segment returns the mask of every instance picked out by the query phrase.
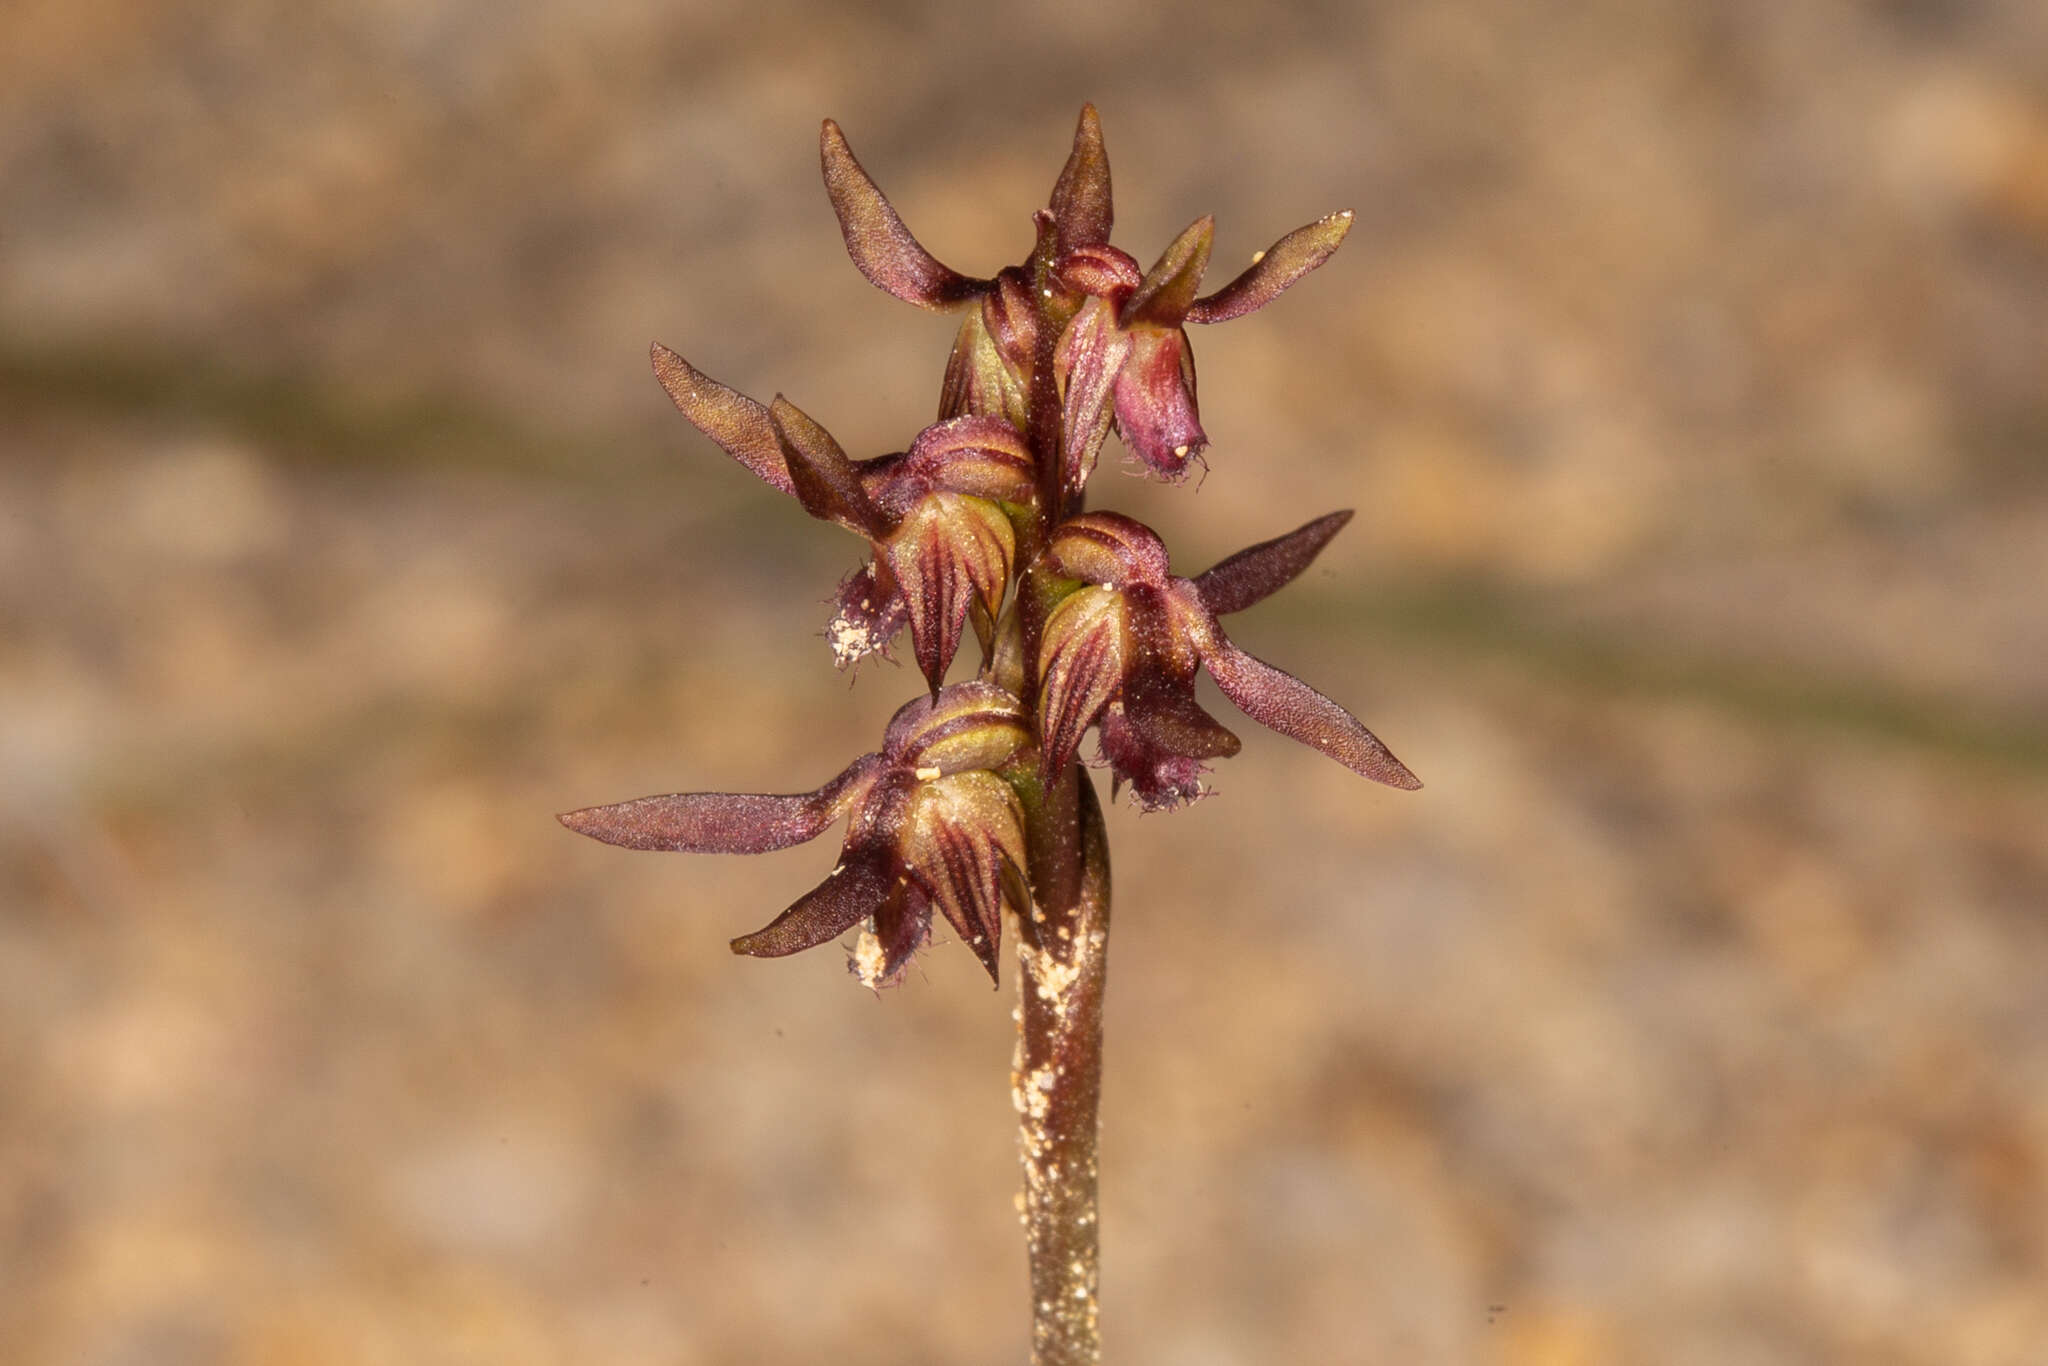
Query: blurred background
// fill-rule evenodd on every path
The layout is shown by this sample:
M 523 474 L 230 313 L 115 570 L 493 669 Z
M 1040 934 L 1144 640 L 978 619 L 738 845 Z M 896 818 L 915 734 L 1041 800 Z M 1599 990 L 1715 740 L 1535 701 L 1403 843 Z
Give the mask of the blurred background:
M 1337 506 L 1361 514 L 1302 584 L 1233 624 L 1235 638 L 1348 703 L 1427 780 L 1418 795 L 1380 790 L 1249 724 L 1211 799 L 1170 818 L 1112 814 L 1117 883 L 1105 1133 L 1106 1329 L 1113 1362 L 2019 1366 L 2048 1359 L 2048 8 L 2023 0 L 1232 5 L 923 5 L 17 0 L 0 48 L 0 1359 L 91 1366 L 306 1363 L 1018 1363 L 1028 1338 L 1009 1086 L 1010 1002 L 954 944 L 875 1000 L 831 949 L 764 964 L 725 949 L 818 880 L 830 843 L 755 860 L 634 856 L 569 837 L 553 811 L 655 791 L 809 789 L 873 744 L 915 672 L 870 665 L 850 689 L 816 635 L 859 546 L 749 477 L 674 414 L 646 369 L 651 338 L 754 396 L 786 391 L 860 455 L 900 448 L 932 414 L 952 324 L 876 293 L 847 265 L 816 172 L 817 120 L 830 113 L 928 246 L 970 274 L 1022 257 L 1084 98 L 1101 106 L 1118 187 L 1118 241 L 1146 262 L 1190 218 L 1216 212 L 1219 279 L 1292 226 L 1352 206 L 1358 226 L 1333 263 L 1264 313 L 1196 334 L 1212 470 L 1198 488 L 1146 485 L 1106 452 L 1095 499 L 1158 524 L 1186 572 Z

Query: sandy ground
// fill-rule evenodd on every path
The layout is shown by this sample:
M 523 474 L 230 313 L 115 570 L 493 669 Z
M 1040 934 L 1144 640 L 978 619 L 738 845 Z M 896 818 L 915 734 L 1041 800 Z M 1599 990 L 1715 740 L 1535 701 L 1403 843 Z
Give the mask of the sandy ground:
M 815 175 L 816 120 L 830 113 L 933 250 L 976 273 L 1021 255 L 1082 98 L 1101 105 L 1119 189 L 1119 241 L 1142 258 L 1213 209 L 1220 270 L 1331 208 L 1359 212 L 1340 257 L 1268 312 L 1197 335 L 1212 470 L 1199 489 L 1144 485 L 1106 458 L 1097 500 L 1157 524 L 1187 571 L 1335 506 L 1361 514 L 1306 580 L 1232 633 L 1354 707 L 1429 783 L 1419 795 L 1379 790 L 1250 725 L 1213 798 L 1172 817 L 1112 813 L 1117 886 L 1105 1131 L 1105 1327 L 1113 1363 L 1579 1366 L 2030 1366 L 2048 1359 L 2048 156 L 2048 10 L 2010 3 L 1031 7 L 998 29 L 965 7 L 67 4 L 30 0 L 0 30 L 0 1360 L 90 1366 L 509 1363 L 1018 1363 L 1027 1337 L 1008 1074 L 1010 1003 L 955 944 L 876 1000 L 830 948 L 777 964 L 727 954 L 829 866 L 828 846 L 752 860 L 625 855 L 568 837 L 552 811 L 659 790 L 809 788 L 872 745 L 915 673 L 869 667 L 850 689 L 816 634 L 857 545 L 743 474 L 674 415 L 645 371 L 652 337 L 756 395 L 785 390 L 862 454 L 897 448 L 930 416 L 950 325 L 877 295 L 847 266 Z

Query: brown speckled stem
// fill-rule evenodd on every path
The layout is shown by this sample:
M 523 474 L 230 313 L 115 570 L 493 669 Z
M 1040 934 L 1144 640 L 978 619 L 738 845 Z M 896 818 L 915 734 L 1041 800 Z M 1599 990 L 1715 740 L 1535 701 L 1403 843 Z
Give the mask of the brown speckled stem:
M 1102 1015 L 1110 905 L 1108 849 L 1101 808 L 1088 777 L 1072 766 L 1035 811 L 1050 838 L 1031 837 L 1035 909 L 1019 933 L 1020 985 L 1019 1031 L 1013 1075 L 1013 1097 L 1020 1116 L 1023 1173 L 1022 1218 L 1026 1232 L 1033 1303 L 1033 1366 L 1097 1366 L 1101 1359 L 1098 1314 L 1097 1138 L 1102 1066 Z

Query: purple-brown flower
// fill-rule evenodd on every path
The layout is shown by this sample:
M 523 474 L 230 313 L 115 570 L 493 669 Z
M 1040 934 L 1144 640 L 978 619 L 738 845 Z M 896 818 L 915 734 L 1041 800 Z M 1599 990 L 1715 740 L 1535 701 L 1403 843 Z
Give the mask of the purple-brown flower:
M 1041 771 L 1049 777 L 1072 759 L 1089 724 L 1098 725 L 1102 752 L 1117 783 L 1128 782 L 1146 809 L 1170 808 L 1202 796 L 1203 761 L 1237 753 L 1240 741 L 1196 703 L 1193 686 L 1198 668 L 1205 665 L 1227 698 L 1252 719 L 1327 754 L 1362 775 L 1398 788 L 1417 789 L 1421 782 L 1346 710 L 1314 689 L 1238 648 L 1222 633 L 1217 617 L 1253 605 L 1299 575 L 1352 515 L 1337 512 L 1231 556 L 1194 580 L 1171 576 L 1165 547 L 1151 530 L 1119 513 L 1091 513 L 1072 518 L 1056 530 L 1045 552 L 1050 568 L 1083 584 L 1062 600 L 1046 621 L 1039 658 Z
M 826 635 L 842 668 L 885 646 L 908 623 L 917 659 L 933 693 L 939 689 L 971 613 L 978 609 L 977 625 L 986 637 L 1001 606 L 1015 554 L 1015 536 L 1006 506 L 1022 508 L 1035 498 L 1035 466 L 1016 429 L 1000 418 L 968 415 L 937 423 L 921 431 L 908 451 L 853 461 L 825 429 L 780 395 L 765 406 L 709 379 L 670 349 L 656 345 L 652 356 L 656 373 L 678 408 L 704 433 L 764 481 L 796 498 L 811 515 L 847 528 L 869 540 L 873 559 L 842 583 Z
M 1195 367 L 1184 324 L 1222 322 L 1259 309 L 1330 257 L 1351 227 L 1351 212 L 1334 213 L 1284 236 L 1220 291 L 1197 297 L 1213 244 L 1213 219 L 1204 216 L 1181 233 L 1148 272 L 1108 241 L 1114 218 L 1111 174 L 1096 110 L 1083 106 L 1070 155 L 1045 209 L 1037 213 L 1038 243 L 1032 261 L 985 278 L 966 276 L 941 263 L 920 244 L 855 157 L 836 123 L 826 120 L 821 137 L 821 168 L 849 255 L 869 282 L 900 299 L 933 311 L 970 306 L 949 359 L 940 408 L 942 418 L 971 413 L 1004 417 L 1020 430 L 1028 428 L 1026 386 L 1043 312 L 1032 298 L 1033 283 L 1059 297 L 1059 312 L 1071 315 L 1058 339 L 1055 365 L 1063 397 L 1066 488 L 1079 492 L 1112 423 L 1143 465 L 1163 478 L 1179 480 L 1209 442 L 1197 415 Z
M 914 237 L 854 155 L 836 123 L 826 119 L 821 134 L 821 164 L 826 185 L 851 260 L 870 282 L 893 296 L 928 310 L 967 309 L 948 362 L 940 404 L 941 419 L 970 414 L 1002 417 L 1021 431 L 1029 426 L 1027 387 L 1029 369 L 1035 359 L 1040 313 L 1033 291 L 1034 264 L 1047 265 L 1066 253 L 1107 243 L 1113 216 L 1110 175 L 1098 117 L 1093 105 L 1084 105 L 1077 123 L 1072 150 L 1045 208 L 1034 217 L 1039 239 L 1032 263 L 1004 268 L 988 279 L 965 276 L 938 261 Z
M 571 829 L 604 842 L 633 849 L 705 853 L 765 853 L 812 840 L 843 815 L 849 824 L 838 862 L 826 879 L 767 926 L 731 941 L 735 953 L 775 958 L 828 942 L 867 922 L 852 966 L 870 987 L 893 983 L 928 935 L 935 905 L 995 979 L 1003 907 L 1026 908 L 1024 821 L 1017 797 L 1004 776 L 1031 744 L 1027 713 L 1017 698 L 992 684 L 975 680 L 905 704 L 890 720 L 880 752 L 864 755 L 815 792 L 787 795 L 700 793 L 657 796 L 567 813 L 558 818 Z
M 1205 297 L 1196 297 L 1211 254 L 1214 220 L 1204 215 L 1171 242 L 1150 270 L 1141 274 L 1135 258 L 1105 242 L 1078 247 L 1059 258 L 1057 273 L 1064 284 L 1087 297 L 1060 339 L 1055 362 L 1063 393 L 1068 488 L 1077 492 L 1084 484 L 1112 420 L 1127 446 L 1150 471 L 1169 480 L 1180 480 L 1208 443 L 1198 418 L 1195 365 L 1184 324 L 1220 322 L 1259 309 L 1332 255 L 1350 229 L 1353 215 L 1345 210 L 1293 231 L 1254 258 L 1254 263 L 1223 289 Z

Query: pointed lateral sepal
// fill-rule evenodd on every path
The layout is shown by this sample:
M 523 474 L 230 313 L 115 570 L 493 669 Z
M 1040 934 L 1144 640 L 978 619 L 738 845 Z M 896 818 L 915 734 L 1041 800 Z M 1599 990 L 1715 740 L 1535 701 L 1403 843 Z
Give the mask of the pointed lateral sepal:
M 1064 483 L 1069 494 L 1078 494 L 1085 486 L 1115 414 L 1115 386 L 1133 346 L 1130 335 L 1117 326 L 1115 308 L 1104 298 L 1089 298 L 1062 334 L 1055 356 L 1055 373 L 1062 392 L 1063 415 Z
M 812 516 L 839 524 L 874 541 L 887 534 L 888 521 L 866 490 L 857 467 L 828 431 L 779 394 L 770 405 L 769 413 L 797 498 Z
M 971 604 L 978 595 L 992 620 L 1000 606 L 1015 552 L 1014 530 L 999 506 L 987 499 L 938 491 L 923 498 L 883 542 L 881 550 L 907 607 L 917 660 L 935 696 L 957 649 Z
M 1074 757 L 1082 735 L 1120 686 L 1124 665 L 1125 602 L 1114 589 L 1087 586 L 1067 596 L 1045 622 L 1039 662 L 1040 678 L 1039 697 L 1042 779 L 1050 783 Z
M 1344 708 L 1298 679 L 1246 653 L 1220 636 L 1203 659 L 1224 695 L 1254 721 L 1320 751 L 1363 776 L 1393 787 L 1411 791 L 1423 785 L 1385 745 Z
M 1141 325 L 1178 329 L 1194 301 L 1209 258 L 1213 239 L 1214 217 L 1206 215 L 1187 227 L 1166 249 L 1122 306 L 1119 321 L 1125 327 Z
M 1192 580 L 1201 601 L 1216 616 L 1247 609 L 1298 577 L 1354 515 L 1351 510 L 1342 510 L 1311 521 L 1293 531 L 1239 551 Z
M 938 908 L 996 981 L 1005 867 L 1020 871 L 1025 865 L 1025 840 L 1021 807 L 1009 784 L 988 771 L 966 771 L 921 784 L 903 853 L 912 871 Z
M 628 849 L 677 852 L 758 854 L 783 849 L 809 841 L 827 829 L 866 788 L 879 765 L 878 756 L 867 755 L 815 792 L 789 795 L 702 793 L 661 795 L 565 813 L 558 817 L 564 826 L 588 837 Z
M 1337 249 L 1354 223 L 1354 213 L 1348 209 L 1325 217 L 1285 235 L 1254 259 L 1254 263 L 1216 293 L 1194 300 L 1184 319 L 1192 323 L 1217 323 L 1238 317 L 1263 307 L 1304 276 L 1321 266 Z
M 730 941 L 733 953 L 759 957 L 783 957 L 837 938 L 877 912 L 897 884 L 896 862 L 884 846 L 844 850 L 841 861 L 825 879 L 764 928 Z
M 1072 150 L 1051 195 L 1049 206 L 1055 220 L 1058 252 L 1061 256 L 1078 248 L 1107 243 L 1113 223 L 1113 199 L 1110 169 L 1097 112 L 1092 103 L 1084 104 L 1077 123 Z
M 962 276 L 936 260 L 919 244 L 853 154 L 836 122 L 826 119 L 821 130 L 821 164 L 828 193 L 852 262 L 873 285 L 902 300 L 930 310 L 943 310 L 979 296 L 990 287 L 990 281 Z
M 651 345 L 650 358 L 655 375 L 674 404 L 693 425 L 763 481 L 785 493 L 795 492 L 767 407 L 702 374 L 677 353 L 657 342 Z

